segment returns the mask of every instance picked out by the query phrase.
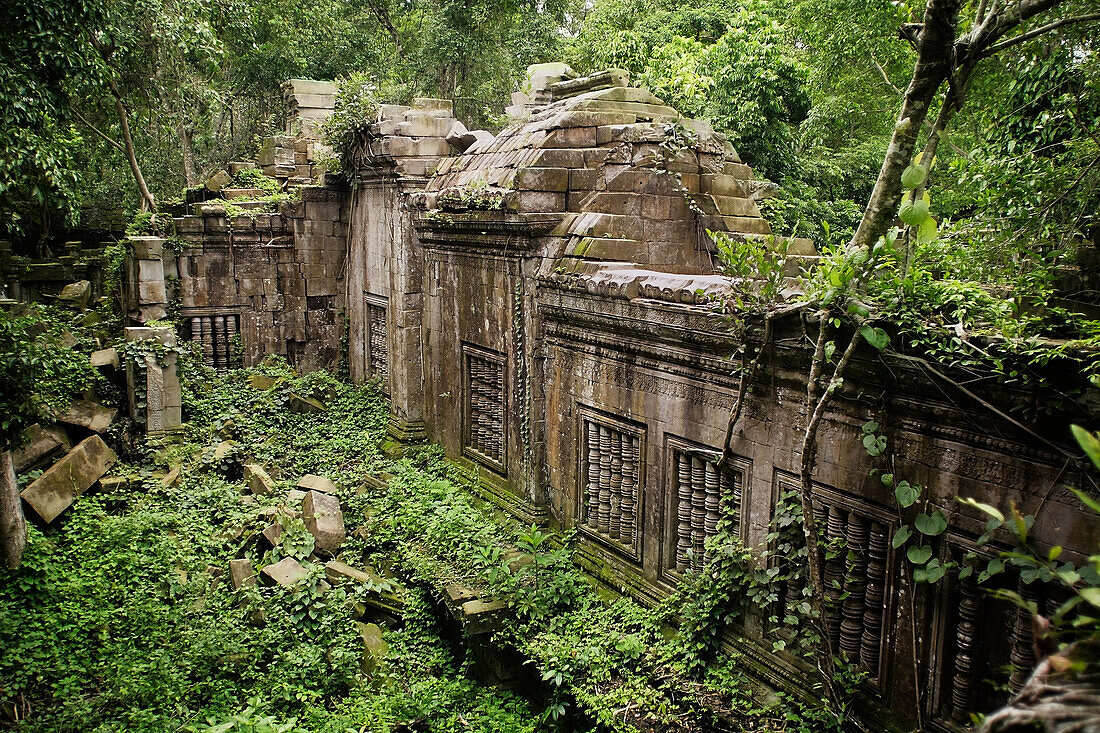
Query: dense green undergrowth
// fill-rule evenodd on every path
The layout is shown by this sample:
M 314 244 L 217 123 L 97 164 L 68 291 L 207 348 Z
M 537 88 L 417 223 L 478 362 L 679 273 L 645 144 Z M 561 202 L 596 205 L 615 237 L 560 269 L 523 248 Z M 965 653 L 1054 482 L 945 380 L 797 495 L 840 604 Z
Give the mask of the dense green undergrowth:
M 24 566 L 0 577 L 0 717 L 19 731 L 356 731 L 697 730 L 715 716 L 739 722 L 744 730 L 823 730 L 842 723 L 836 716 L 777 698 L 762 708 L 735 654 L 718 655 L 717 632 L 739 616 L 737 602 L 715 607 L 713 582 L 691 575 L 681 594 L 653 610 L 603 594 L 572 564 L 573 539 L 519 526 L 463 489 L 438 447 L 426 446 L 393 458 L 384 451 L 387 404 L 375 384 L 354 388 L 321 371 L 299 377 L 280 360 L 220 377 L 186 357 L 181 360 L 188 424 L 181 434 L 144 440 L 111 473 L 129 478 L 127 486 L 85 494 L 53 527 L 32 528 Z M 338 558 L 353 566 L 374 568 L 406 603 L 403 617 L 384 632 L 390 653 L 379 668 L 363 673 L 355 604 L 378 587 L 327 584 L 304 523 L 286 510 L 285 493 L 305 472 L 326 476 L 338 483 L 348 536 Z M 463 650 L 447 642 L 431 592 L 456 582 L 509 601 L 516 613 L 493 643 L 519 651 L 531 670 L 527 698 L 479 683 Z M 230 559 L 248 557 L 256 570 L 290 555 L 308 564 L 311 576 L 293 588 L 262 586 L 235 592 L 225 574 Z M 244 489 L 241 466 L 250 460 L 264 465 L 277 487 L 271 496 L 251 496 Z M 329 407 L 323 414 L 295 413 L 288 408 L 292 393 L 319 398 Z M 729 556 L 724 573 L 739 567 L 738 588 L 753 586 L 748 557 Z M 273 520 L 283 524 L 283 537 L 268 549 L 257 537 Z M 672 631 L 672 621 L 686 618 L 691 639 Z M 247 377 L 262 372 L 274 384 L 258 389 Z M 179 481 L 163 478 L 178 465 Z

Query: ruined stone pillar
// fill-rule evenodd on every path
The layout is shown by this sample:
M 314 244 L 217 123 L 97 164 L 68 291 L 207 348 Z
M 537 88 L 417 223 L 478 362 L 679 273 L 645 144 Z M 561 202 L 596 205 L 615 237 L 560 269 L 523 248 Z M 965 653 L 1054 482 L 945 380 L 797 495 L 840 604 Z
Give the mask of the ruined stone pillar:
M 130 257 L 128 263 L 129 285 L 128 289 L 127 306 L 132 315 L 141 322 L 163 319 L 167 314 L 168 300 L 164 269 L 163 252 L 164 239 L 157 237 L 130 237 Z
M 452 153 L 450 138 L 466 131 L 454 118 L 450 100 L 415 98 L 410 106 L 384 104 L 364 140 L 370 153 L 357 161 L 345 161 L 356 169 L 348 245 L 348 269 L 349 369 L 355 382 L 379 379 L 390 396 L 391 410 L 388 432 L 395 441 L 404 444 L 426 441 L 424 354 L 424 253 L 414 228 L 409 199 L 424 189 L 437 166 Z
M 126 365 L 127 387 L 131 418 L 136 422 L 144 425 L 148 433 L 167 431 L 179 428 L 182 424 L 182 408 L 181 389 L 177 371 L 177 355 L 170 352 L 161 359 L 152 353 L 142 355 L 140 365 L 129 359 Z M 170 328 L 128 327 L 124 330 L 126 341 L 155 340 L 166 346 L 176 346 L 176 336 Z

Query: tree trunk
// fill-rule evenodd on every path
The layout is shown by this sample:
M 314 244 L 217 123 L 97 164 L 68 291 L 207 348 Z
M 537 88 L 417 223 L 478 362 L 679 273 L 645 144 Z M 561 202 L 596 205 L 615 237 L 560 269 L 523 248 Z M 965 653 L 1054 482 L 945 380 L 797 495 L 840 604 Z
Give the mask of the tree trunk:
M 26 526 L 12 458 L 10 451 L 0 451 L 0 565 L 13 570 L 20 566 L 26 542 Z
M 942 84 L 950 76 L 954 59 L 954 46 L 961 0 L 928 0 L 923 25 L 917 38 L 917 59 L 893 135 L 865 212 L 852 241 L 852 245 L 869 250 L 884 235 L 895 217 L 901 198 L 901 173 L 912 159 L 920 130 L 923 125 L 931 103 Z
M 181 123 L 178 127 L 178 131 L 181 147 L 185 182 L 186 188 L 191 188 L 199 185 L 198 175 L 195 166 L 195 159 L 193 145 L 193 130 L 190 126 Z
M 109 89 L 115 101 L 116 110 L 119 117 L 121 130 L 126 157 L 142 198 L 142 211 L 157 211 L 155 199 L 148 189 L 137 158 L 129 124 L 128 113 L 123 102 L 121 93 L 114 79 L 108 78 Z

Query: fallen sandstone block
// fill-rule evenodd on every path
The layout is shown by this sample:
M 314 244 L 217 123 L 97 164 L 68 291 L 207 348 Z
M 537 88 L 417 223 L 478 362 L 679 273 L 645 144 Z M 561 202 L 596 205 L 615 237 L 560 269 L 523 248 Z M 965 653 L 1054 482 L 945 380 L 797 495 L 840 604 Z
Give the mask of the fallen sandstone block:
M 328 478 L 317 475 L 309 474 L 305 474 L 296 484 L 297 488 L 305 492 L 312 491 L 316 491 L 327 494 L 335 494 L 338 490 L 338 486 Z
M 308 576 L 309 570 L 295 559 L 287 556 L 277 563 L 267 566 L 261 571 L 261 575 L 270 582 L 282 586 L 288 586 L 293 585 Z
M 502 629 L 502 622 L 508 608 L 508 603 L 499 600 L 489 601 L 482 599 L 475 599 L 463 603 L 460 608 L 461 613 L 460 620 L 466 633 L 473 635 L 478 635 L 493 632 Z
M 389 646 L 382 637 L 382 629 L 377 624 L 371 623 L 356 622 L 364 648 L 361 663 L 362 671 L 366 674 L 370 674 L 382 664 L 389 652 Z
M 292 392 L 288 397 L 287 405 L 289 410 L 294 413 L 318 413 L 325 412 L 327 409 L 324 404 L 315 398 L 303 396 Z
M 260 536 L 266 543 L 268 547 L 274 547 L 281 538 L 284 532 L 284 529 L 282 525 L 278 523 L 271 523 L 261 532 Z
M 166 489 L 179 485 L 181 478 L 181 466 L 174 466 L 161 480 L 161 487 Z
M 12 457 L 16 471 L 21 472 L 50 457 L 60 452 L 64 447 L 62 440 L 55 434 L 36 424 L 31 426 L 25 431 L 28 441 L 23 447 L 12 451 Z
M 269 495 L 273 493 L 274 487 L 273 481 L 267 473 L 259 464 L 253 463 L 248 463 L 244 465 L 243 474 L 244 479 L 250 491 L 255 495 Z
M 86 279 L 66 285 L 62 290 L 58 296 L 58 302 L 63 305 L 67 305 L 82 310 L 87 308 L 91 295 L 91 283 Z
M 335 555 L 346 537 L 346 533 L 339 500 L 333 496 L 310 490 L 302 501 L 303 520 L 308 530 L 315 538 L 315 549 L 326 554 Z
M 76 446 L 22 492 L 21 496 L 44 522 L 50 523 L 111 468 L 117 460 L 117 456 L 98 435 L 93 435 Z
M 239 589 L 243 587 L 253 587 L 256 583 L 256 577 L 250 560 L 246 559 L 235 559 L 230 561 L 229 566 L 229 570 L 230 578 L 235 589 Z
M 90 364 L 94 367 L 111 367 L 117 370 L 121 364 L 117 350 L 113 348 L 108 348 L 93 352 L 90 356 Z
M 83 428 L 96 433 L 103 433 L 112 423 L 118 412 L 117 408 L 110 408 L 104 407 L 95 402 L 87 400 L 78 400 L 70 405 L 66 412 L 58 416 L 58 421 L 67 424 Z

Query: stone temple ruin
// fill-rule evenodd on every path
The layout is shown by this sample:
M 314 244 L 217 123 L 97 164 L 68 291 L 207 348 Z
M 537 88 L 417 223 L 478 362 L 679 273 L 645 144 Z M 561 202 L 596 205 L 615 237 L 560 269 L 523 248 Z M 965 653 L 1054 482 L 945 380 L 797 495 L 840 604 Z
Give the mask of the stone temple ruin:
M 379 379 L 392 401 L 389 430 L 395 442 L 438 441 L 476 489 L 522 520 L 577 529 L 583 566 L 606 585 L 649 604 L 671 592 L 684 571 L 701 560 L 704 539 L 716 530 L 722 494 L 736 497 L 735 518 L 745 543 L 763 550 L 777 506 L 797 482 L 809 349 L 797 316 L 779 322 L 767 373 L 759 377 L 734 444 L 735 460 L 720 473 L 714 465 L 739 384 L 731 359 L 740 345 L 713 304 L 736 285 L 716 267 L 716 249 L 707 229 L 746 239 L 771 233 L 758 208 L 752 171 L 705 121 L 686 119 L 616 70 L 578 79 L 563 65 L 533 66 L 526 91 L 514 94 L 510 125 L 496 135 L 464 128 L 445 99 L 414 99 L 410 105 L 385 105 L 343 164 L 351 181 L 316 180 L 314 122 L 264 143 L 261 166 L 300 188 L 300 201 L 228 217 L 223 202 L 205 201 L 174 223 L 185 246 L 177 252 L 137 243 L 131 268 L 132 315 L 156 318 L 174 297 L 189 339 L 201 342 L 209 364 L 222 369 L 281 353 L 303 370 L 347 364 L 355 381 Z M 1021 686 L 1034 661 L 1029 615 L 979 592 L 972 579 L 911 588 L 890 539 L 899 522 L 889 490 L 868 470 L 875 465 L 860 443 L 860 426 L 872 417 L 890 426 L 897 473 L 922 484 L 938 499 L 959 495 L 1036 514 L 1035 537 L 1084 552 L 1096 536 L 1065 487 L 1081 478 L 1064 454 L 985 412 L 911 362 L 859 352 L 822 429 L 815 509 L 827 537 L 845 537 L 850 556 L 826 563 L 826 580 L 843 599 L 829 625 L 840 650 L 867 670 L 864 692 L 885 715 L 909 715 L 920 689 L 926 715 L 941 730 L 968 722 L 968 710 L 990 710 Z M 778 688 L 801 689 L 808 669 L 774 647 L 760 618 L 753 618 L 727 643 L 740 649 L 755 676 Z M 984 520 L 950 502 L 949 529 L 939 550 L 946 561 L 973 550 Z M 315 120 L 333 105 L 313 86 L 296 104 Z M 1038 583 L 1017 588 L 1042 609 L 1061 600 Z M 790 241 L 792 264 L 816 256 L 808 240 Z M 997 397 L 1004 412 L 1025 397 L 1006 392 Z M 1002 586 L 1016 590 L 1018 579 L 1005 572 Z

